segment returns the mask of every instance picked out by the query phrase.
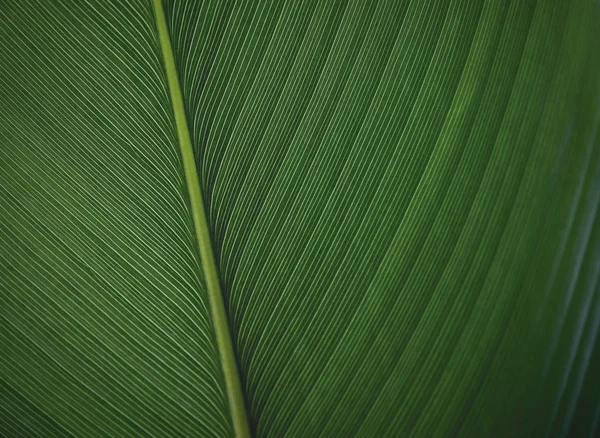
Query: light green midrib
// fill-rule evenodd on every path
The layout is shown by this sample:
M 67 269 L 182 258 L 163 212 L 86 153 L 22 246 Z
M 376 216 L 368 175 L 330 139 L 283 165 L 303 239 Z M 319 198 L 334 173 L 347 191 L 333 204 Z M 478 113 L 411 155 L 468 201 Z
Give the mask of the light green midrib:
M 189 195 L 194 225 L 199 247 L 202 265 L 205 279 L 221 364 L 224 375 L 228 400 L 235 436 L 240 438 L 245 437 L 251 437 L 249 429 L 239 375 L 233 349 L 232 340 L 212 248 L 200 186 L 179 82 L 162 2 L 162 0 L 153 0 L 155 18 L 161 46 L 175 119 L 182 158 Z

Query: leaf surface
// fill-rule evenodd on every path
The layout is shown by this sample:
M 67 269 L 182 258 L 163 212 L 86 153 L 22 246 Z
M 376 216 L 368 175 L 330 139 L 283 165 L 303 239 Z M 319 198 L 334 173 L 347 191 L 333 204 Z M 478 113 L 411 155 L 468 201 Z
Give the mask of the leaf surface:
M 594 1 L 333 1 L 195 2 L 168 0 L 163 4 L 206 220 L 252 433 L 257 436 L 594 436 L 600 426 L 600 282 L 600 133 L 600 7 Z M 206 258 L 198 248 L 198 238 L 160 39 L 152 4 L 114 1 L 70 4 L 27 1 L 0 5 L 0 92 L 0 321 L 0 431 L 8 436 L 93 435 L 230 436 L 236 423 L 211 308 L 211 285 L 205 281 Z
M 3 3 L 0 9 L 0 84 L 0 194 L 2 207 L 0 261 L 1 294 L 0 431 L 7 436 L 57 435 L 92 436 L 156 435 L 165 436 L 231 434 L 231 425 L 188 199 L 184 174 L 151 5 L 117 2 L 67 4 L 17 1 Z

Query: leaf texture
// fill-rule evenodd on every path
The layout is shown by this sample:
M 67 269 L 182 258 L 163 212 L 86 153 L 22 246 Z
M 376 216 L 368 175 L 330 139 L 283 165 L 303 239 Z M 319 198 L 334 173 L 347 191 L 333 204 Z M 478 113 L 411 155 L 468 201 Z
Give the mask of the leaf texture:
M 600 427 L 600 221 L 600 4 L 596 1 L 449 0 L 415 1 L 164 1 L 164 7 L 215 258 L 252 432 L 257 436 L 596 436 Z M 210 308 L 153 10 L 149 2 L 45 2 L 29 0 L 0 3 L 0 321 L 0 432 L 8 436 L 232 436 L 233 426 Z
M 151 6 L 118 1 L 71 4 L 14 1 L 2 3 L 0 10 L 0 102 L 0 194 L 2 207 L 0 261 L 0 352 L 0 432 L 7 436 L 58 436 L 230 435 L 231 425 L 187 197 L 183 170 Z

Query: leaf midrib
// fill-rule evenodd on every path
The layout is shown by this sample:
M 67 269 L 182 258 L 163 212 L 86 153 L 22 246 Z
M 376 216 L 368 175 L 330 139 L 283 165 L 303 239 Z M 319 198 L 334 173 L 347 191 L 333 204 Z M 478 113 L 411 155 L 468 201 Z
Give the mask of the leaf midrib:
M 191 207 L 192 214 L 206 285 L 219 354 L 220 361 L 224 375 L 228 400 L 235 436 L 240 438 L 245 437 L 250 437 L 250 433 L 241 385 L 232 343 L 228 320 L 225 310 L 218 273 L 213 253 L 197 171 L 179 81 L 163 7 L 162 0 L 153 0 L 153 4 L 156 24 L 159 37 L 177 131 Z

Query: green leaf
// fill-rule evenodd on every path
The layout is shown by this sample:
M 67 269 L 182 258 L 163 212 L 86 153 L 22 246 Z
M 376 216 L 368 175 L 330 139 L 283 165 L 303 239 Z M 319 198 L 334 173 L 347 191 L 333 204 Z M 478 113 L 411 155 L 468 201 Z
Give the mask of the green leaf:
M 0 5 L 0 436 L 248 436 L 597 436 L 600 423 L 600 3 L 590 0 L 284 1 L 107 0 L 103 1 L 1 0 Z

